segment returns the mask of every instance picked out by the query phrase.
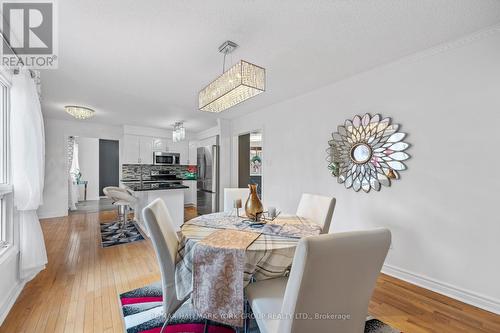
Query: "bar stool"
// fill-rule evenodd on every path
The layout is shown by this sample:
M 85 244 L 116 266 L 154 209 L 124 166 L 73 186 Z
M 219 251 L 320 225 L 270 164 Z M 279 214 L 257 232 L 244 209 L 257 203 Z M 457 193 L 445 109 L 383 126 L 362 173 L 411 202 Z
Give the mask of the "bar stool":
M 137 199 L 125 188 L 115 187 L 110 186 L 103 189 L 103 193 L 110 199 L 113 201 L 113 205 L 117 206 L 118 210 L 118 221 L 115 225 L 110 228 L 117 229 L 117 233 L 112 238 L 121 238 L 126 237 L 127 225 L 128 219 L 129 207 L 135 203 Z

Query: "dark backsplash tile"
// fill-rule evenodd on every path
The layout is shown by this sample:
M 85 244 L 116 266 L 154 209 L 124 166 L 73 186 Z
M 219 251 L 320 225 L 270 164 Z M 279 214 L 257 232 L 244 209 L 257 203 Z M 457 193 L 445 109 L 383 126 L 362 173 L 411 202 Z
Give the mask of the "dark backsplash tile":
M 122 164 L 122 181 L 132 180 L 136 180 L 140 179 L 141 167 L 142 169 L 143 180 L 150 180 L 151 171 L 161 171 L 167 170 L 171 172 L 176 174 L 177 177 L 183 179 L 187 179 L 186 174 L 190 173 L 194 173 L 196 176 L 196 166 L 190 165 L 158 165 L 136 164 Z

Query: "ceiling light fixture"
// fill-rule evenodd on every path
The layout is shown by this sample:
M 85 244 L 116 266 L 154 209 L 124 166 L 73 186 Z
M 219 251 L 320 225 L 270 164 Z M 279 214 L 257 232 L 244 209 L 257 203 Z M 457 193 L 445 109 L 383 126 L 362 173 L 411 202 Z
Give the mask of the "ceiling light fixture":
M 201 111 L 214 112 L 221 112 L 248 99 L 257 95 L 265 91 L 265 69 L 243 60 L 241 60 L 225 72 L 225 61 L 226 55 L 230 53 L 236 49 L 238 45 L 231 41 L 225 41 L 219 48 L 219 52 L 224 53 L 223 74 L 217 78 L 199 92 L 199 108 Z
M 82 120 L 90 118 L 94 116 L 95 112 L 94 110 L 86 107 L 80 106 L 73 106 L 69 105 L 64 107 L 65 111 L 69 114 L 73 116 L 74 118 Z
M 172 134 L 172 138 L 174 143 L 182 141 L 185 139 L 185 129 L 182 121 L 181 121 L 174 123 L 174 126 Z

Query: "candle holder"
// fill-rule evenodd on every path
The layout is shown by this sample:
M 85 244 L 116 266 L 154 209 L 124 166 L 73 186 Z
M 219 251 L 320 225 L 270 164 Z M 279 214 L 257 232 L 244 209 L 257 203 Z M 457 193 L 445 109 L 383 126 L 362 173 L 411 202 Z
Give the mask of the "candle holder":
M 236 208 L 237 216 L 238 217 L 240 217 L 239 213 L 239 209 L 242 208 L 242 200 L 240 199 L 235 199 L 233 203 L 233 208 Z

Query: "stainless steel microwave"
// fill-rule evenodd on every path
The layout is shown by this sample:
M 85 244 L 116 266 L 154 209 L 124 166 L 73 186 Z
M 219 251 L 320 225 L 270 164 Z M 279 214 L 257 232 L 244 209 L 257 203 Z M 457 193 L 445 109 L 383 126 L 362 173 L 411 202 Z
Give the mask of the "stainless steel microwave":
M 153 152 L 153 163 L 156 165 L 176 165 L 180 164 L 180 154 L 178 153 L 157 152 Z

